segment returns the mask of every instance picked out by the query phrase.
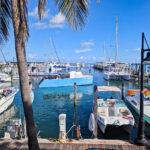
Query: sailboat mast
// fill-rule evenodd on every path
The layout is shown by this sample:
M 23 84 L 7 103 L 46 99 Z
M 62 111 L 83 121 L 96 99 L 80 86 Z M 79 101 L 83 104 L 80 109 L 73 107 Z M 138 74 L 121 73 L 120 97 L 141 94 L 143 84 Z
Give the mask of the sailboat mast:
M 115 61 L 117 64 L 118 58 L 118 14 L 116 17 L 116 52 Z
M 105 40 L 104 43 L 104 63 L 106 60 L 105 49 Z
M 50 51 L 50 60 L 51 64 L 53 62 L 52 58 L 53 60 L 52 55 L 52 48 Z M 50 42 L 52 45 L 52 37 L 50 37 Z

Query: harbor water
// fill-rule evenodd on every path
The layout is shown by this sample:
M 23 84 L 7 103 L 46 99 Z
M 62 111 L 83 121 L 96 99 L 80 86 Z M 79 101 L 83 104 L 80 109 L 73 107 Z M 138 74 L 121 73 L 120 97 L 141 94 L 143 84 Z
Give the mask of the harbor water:
M 54 139 L 58 138 L 59 134 L 59 122 L 58 117 L 61 113 L 65 113 L 66 115 L 66 126 L 67 132 L 73 124 L 74 118 L 74 87 L 69 87 L 47 88 L 43 88 L 39 89 L 38 86 L 39 79 L 34 79 L 34 80 L 33 84 L 35 88 L 34 91 L 34 100 L 33 104 L 34 118 L 37 130 L 41 130 L 39 136 L 43 138 L 54 138 Z M 94 85 L 111 85 L 119 87 L 121 90 L 122 82 L 122 81 L 114 81 L 109 82 L 104 80 L 103 77 L 103 72 L 96 70 L 89 68 L 84 68 L 83 71 L 87 72 L 91 69 L 93 77 L 94 77 L 94 81 L 93 85 L 89 86 L 77 86 L 77 125 L 80 125 L 81 132 L 82 138 L 91 138 L 93 134 L 89 131 L 88 127 L 89 117 L 92 110 L 94 99 L 94 95 L 93 91 Z M 131 138 L 134 138 L 136 131 L 132 133 L 130 135 L 120 128 L 116 128 L 114 129 L 108 128 L 110 129 L 106 130 L 106 134 L 104 136 L 99 130 L 98 134 L 99 138 L 108 139 L 125 139 L 127 140 Z M 23 109 L 20 92 L 19 91 L 15 97 L 13 104 L 16 106 L 21 106 L 21 115 L 23 118 Z M 126 90 L 130 88 L 138 88 L 138 83 L 134 81 L 123 81 L 124 83 L 126 88 Z M 99 93 L 99 97 L 105 98 L 111 96 L 116 97 L 120 96 L 121 99 L 121 94 L 112 93 L 108 93 L 107 95 L 103 93 Z M 68 136 L 71 138 L 73 137 L 73 132 L 71 131 Z M 17 82 L 15 86 L 19 86 Z

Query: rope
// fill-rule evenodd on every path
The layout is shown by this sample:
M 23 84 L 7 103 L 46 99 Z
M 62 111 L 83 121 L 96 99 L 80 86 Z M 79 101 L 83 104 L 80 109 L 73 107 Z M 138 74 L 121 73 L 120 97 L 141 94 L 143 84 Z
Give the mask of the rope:
M 67 133 L 66 134 L 66 138 L 69 132 L 70 132 L 72 128 L 76 126 L 77 125 L 75 125 L 71 126 L 71 127 Z
M 71 131 L 73 127 L 77 127 L 78 126 L 74 125 L 73 126 L 72 125 L 66 134 L 66 137 L 69 137 L 67 136 L 70 131 Z M 83 139 L 83 138 L 81 134 L 81 131 L 80 134 L 81 139 Z M 79 124 L 79 128 L 80 130 L 80 126 Z

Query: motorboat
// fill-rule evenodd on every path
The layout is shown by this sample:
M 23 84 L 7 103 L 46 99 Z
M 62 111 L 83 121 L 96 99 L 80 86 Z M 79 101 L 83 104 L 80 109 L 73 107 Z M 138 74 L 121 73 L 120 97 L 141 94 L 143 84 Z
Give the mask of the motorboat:
M 90 73 L 89 75 L 85 75 L 80 71 L 71 71 L 71 72 L 60 74 L 56 74 L 50 77 L 51 78 L 46 78 L 42 81 L 41 82 L 39 86 L 39 88 L 52 87 L 70 86 L 73 86 L 75 82 L 78 85 L 89 85 L 93 84 L 93 77 Z
M 5 88 L 0 90 L 0 114 L 4 112 L 13 102 L 15 96 L 18 91 L 19 90 L 13 87 L 10 88 Z
M 131 112 L 130 111 L 125 104 L 123 100 L 117 99 L 111 97 L 106 99 L 98 98 L 97 101 L 97 122 L 99 127 L 103 134 L 104 132 L 105 134 L 106 129 L 108 126 L 117 127 L 123 127 L 123 129 L 129 133 L 134 125 L 134 119 Z M 114 86 L 98 86 L 98 91 L 101 92 L 119 92 L 120 94 L 120 89 Z
M 0 82 L 11 82 L 11 78 L 10 75 L 9 75 L 5 73 L 2 73 L 1 71 L 0 76 Z
M 140 113 L 140 90 L 138 89 L 129 89 L 128 92 L 127 97 L 126 95 L 125 101 L 129 107 L 130 107 L 132 111 L 136 112 L 136 113 L 139 117 Z M 144 89 L 144 118 L 146 122 L 150 125 L 150 90 L 146 89 Z

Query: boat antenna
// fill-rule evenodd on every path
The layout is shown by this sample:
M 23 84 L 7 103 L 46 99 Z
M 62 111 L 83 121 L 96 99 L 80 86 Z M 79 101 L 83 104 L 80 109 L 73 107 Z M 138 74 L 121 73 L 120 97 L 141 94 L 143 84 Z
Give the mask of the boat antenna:
M 116 52 L 115 61 L 117 64 L 118 58 L 118 15 L 116 15 Z
M 56 50 L 56 48 L 53 41 L 52 36 L 50 39 L 55 51 L 55 53 L 59 63 L 61 64 L 58 54 Z

